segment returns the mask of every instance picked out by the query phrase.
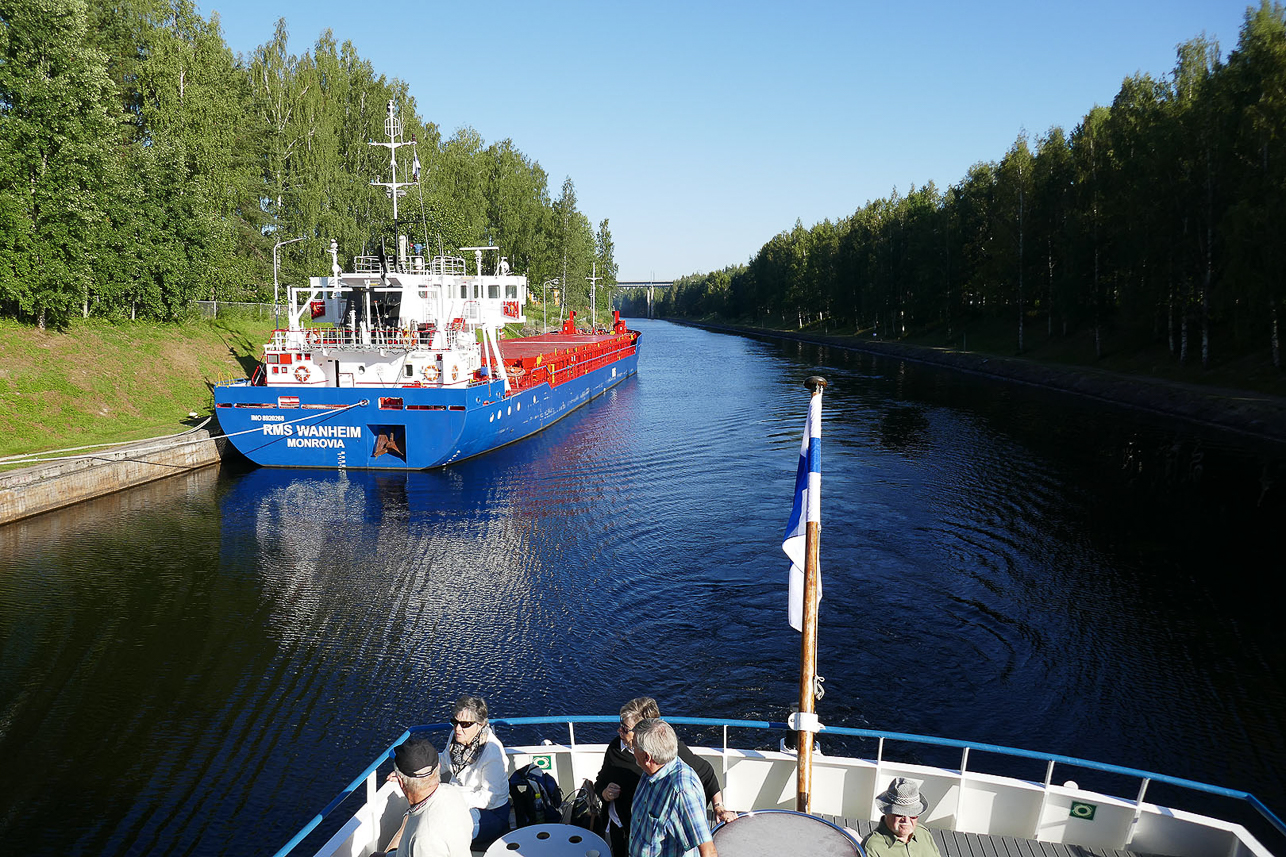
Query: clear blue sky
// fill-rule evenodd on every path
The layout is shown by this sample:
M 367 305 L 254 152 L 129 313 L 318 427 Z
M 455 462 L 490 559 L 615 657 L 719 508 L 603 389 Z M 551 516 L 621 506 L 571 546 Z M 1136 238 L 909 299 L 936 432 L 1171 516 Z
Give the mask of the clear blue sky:
M 568 175 L 575 183 L 580 208 L 594 225 L 609 217 L 621 279 L 666 279 L 745 262 L 772 236 L 801 220 L 806 225 L 847 216 L 868 201 L 932 181 L 942 189 L 960 180 L 973 163 L 999 159 L 1024 129 L 1034 140 L 1056 124 L 1070 131 L 1094 104 L 1110 104 L 1124 78 L 1140 70 L 1160 78 L 1174 69 L 1176 45 L 1204 32 L 1227 52 L 1235 46 L 1246 8 L 1244 0 L 1086 0 L 1078 2 L 809 2 L 669 2 L 378 2 L 203 0 L 203 14 L 217 12 L 232 51 L 247 54 L 271 37 L 277 17 L 287 19 L 292 53 L 308 52 L 325 28 L 354 45 L 379 73 L 407 81 L 424 120 L 438 124 L 446 136 L 467 124 L 491 142 L 507 138 L 547 171 L 554 197 Z

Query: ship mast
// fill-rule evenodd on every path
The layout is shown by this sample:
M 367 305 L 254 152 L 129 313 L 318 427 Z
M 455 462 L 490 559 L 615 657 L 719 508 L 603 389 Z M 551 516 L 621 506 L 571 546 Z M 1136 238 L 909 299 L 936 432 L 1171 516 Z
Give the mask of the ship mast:
M 402 141 L 402 126 L 396 115 L 395 101 L 389 100 L 387 104 L 388 113 L 385 124 L 385 129 L 389 142 L 368 141 L 368 145 L 388 147 L 390 151 L 391 182 L 370 181 L 370 185 L 383 187 L 392 200 L 395 231 L 398 221 L 398 199 L 406 193 L 405 188 L 417 185 L 419 180 L 408 182 L 398 182 L 396 150 L 402 146 L 415 144 Z

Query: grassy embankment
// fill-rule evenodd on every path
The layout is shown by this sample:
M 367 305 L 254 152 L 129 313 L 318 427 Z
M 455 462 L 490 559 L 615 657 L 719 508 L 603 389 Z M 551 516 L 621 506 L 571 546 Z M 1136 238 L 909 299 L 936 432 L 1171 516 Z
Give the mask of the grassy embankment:
M 100 443 L 141 439 L 184 431 L 211 414 L 213 385 L 219 380 L 246 376 L 271 333 L 272 321 L 225 316 L 215 320 L 197 320 L 179 324 L 115 323 L 93 319 L 76 321 L 65 331 L 43 330 L 0 318 L 0 457 Z

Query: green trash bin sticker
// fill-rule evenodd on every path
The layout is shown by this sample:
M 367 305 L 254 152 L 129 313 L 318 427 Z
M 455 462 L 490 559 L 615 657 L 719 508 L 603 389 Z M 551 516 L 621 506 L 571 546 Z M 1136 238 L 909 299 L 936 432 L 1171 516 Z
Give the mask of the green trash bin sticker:
M 1096 805 L 1073 801 L 1070 806 L 1069 816 L 1086 820 L 1093 820 L 1097 809 Z
M 553 767 L 553 757 L 549 755 L 538 755 L 532 757 L 532 763 L 538 768 L 544 771 L 551 771 Z

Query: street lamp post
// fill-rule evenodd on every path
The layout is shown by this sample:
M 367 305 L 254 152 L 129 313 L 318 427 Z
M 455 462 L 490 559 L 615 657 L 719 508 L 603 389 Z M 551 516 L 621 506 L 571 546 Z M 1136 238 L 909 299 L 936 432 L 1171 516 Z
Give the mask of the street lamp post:
M 547 287 L 551 285 L 557 286 L 561 283 L 559 278 L 555 278 L 545 281 L 542 285 L 542 333 L 548 333 L 547 318 L 547 304 L 546 291 Z
M 282 247 L 292 243 L 304 240 L 306 236 L 299 237 L 276 243 L 273 249 L 274 283 L 274 328 L 279 330 L 279 312 L 278 314 L 279 302 L 278 269 L 278 250 Z

